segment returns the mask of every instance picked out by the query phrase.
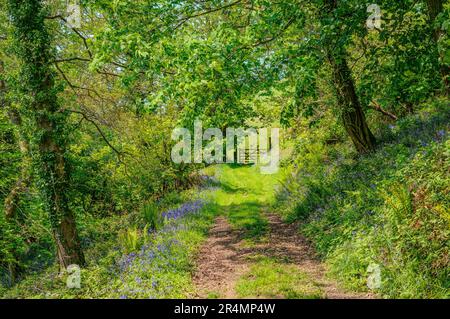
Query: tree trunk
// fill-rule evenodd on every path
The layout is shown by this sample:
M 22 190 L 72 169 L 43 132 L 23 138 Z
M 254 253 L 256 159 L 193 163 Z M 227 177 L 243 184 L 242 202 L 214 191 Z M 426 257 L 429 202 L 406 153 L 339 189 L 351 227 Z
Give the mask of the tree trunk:
M 358 98 L 356 92 L 349 68 L 345 59 L 341 58 L 338 61 L 332 54 L 328 54 L 328 58 L 333 70 L 333 79 L 338 101 L 341 108 L 343 124 L 355 147 L 359 153 L 365 153 L 374 149 L 376 143 L 376 139 L 369 129 L 365 116 Z
M 334 85 L 339 105 L 341 108 L 341 113 L 343 124 L 353 143 L 356 149 L 360 153 L 365 153 L 374 149 L 376 144 L 376 140 L 369 128 L 362 108 L 358 96 L 357 96 L 353 79 L 345 57 L 345 49 L 339 48 L 339 44 L 335 43 L 336 39 L 328 39 L 326 46 L 328 60 L 332 68 Z M 333 15 L 337 7 L 337 0 L 326 0 L 326 12 L 328 16 Z
M 443 10 L 443 0 L 426 0 L 430 22 L 433 25 L 437 17 Z M 444 81 L 445 87 L 447 94 L 449 91 L 449 84 L 450 80 L 449 78 L 450 74 L 450 70 L 449 66 L 445 65 L 443 61 L 444 56 L 440 55 L 441 62 L 440 71 Z M 439 40 L 442 35 L 442 29 L 433 27 L 433 37 L 437 45 Z
M 32 159 L 37 171 L 37 183 L 48 210 L 57 251 L 61 271 L 71 264 L 84 265 L 84 257 L 80 244 L 76 227 L 75 217 L 69 206 L 68 191 L 70 184 L 70 175 L 66 155 L 68 135 L 67 128 L 67 114 L 60 111 L 57 95 L 58 91 L 55 85 L 54 72 L 51 67 L 53 57 L 50 37 L 44 22 L 45 13 L 42 0 L 9 0 L 9 11 L 15 29 L 13 48 L 22 63 L 20 89 L 27 102 L 21 106 L 21 113 L 31 136 Z
M 443 9 L 443 5 L 442 0 L 426 0 L 428 9 L 429 15 L 431 21 L 434 22 L 437 16 L 441 13 Z
M 21 196 L 30 186 L 31 182 L 31 176 L 30 172 L 31 160 L 29 156 L 29 145 L 26 140 L 21 138 L 19 141 L 19 145 L 22 156 L 21 170 L 20 175 L 14 185 L 5 199 L 4 205 L 5 211 L 5 215 L 8 219 L 12 219 L 16 217 L 17 210 Z
M 11 108 L 5 97 L 7 89 L 5 80 L 0 78 L 0 104 L 2 108 L 6 109 L 10 122 L 16 126 L 19 132 L 18 142 L 20 151 L 22 156 L 21 171 L 18 179 L 5 199 L 4 205 L 5 209 L 5 215 L 8 219 L 12 219 L 15 217 L 21 195 L 30 185 L 31 180 L 30 167 L 31 162 L 29 154 L 29 143 L 22 133 L 22 120 L 18 111 Z M 0 60 L 0 73 L 3 77 L 5 73 L 4 66 L 4 62 Z

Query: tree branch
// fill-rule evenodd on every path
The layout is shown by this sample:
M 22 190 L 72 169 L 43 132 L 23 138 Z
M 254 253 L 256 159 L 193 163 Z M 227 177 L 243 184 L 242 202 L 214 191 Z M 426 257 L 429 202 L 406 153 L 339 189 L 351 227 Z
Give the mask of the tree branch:
M 66 75 L 59 66 L 57 62 L 54 62 L 55 66 L 66 82 L 73 91 L 76 92 L 77 88 L 79 90 L 85 90 L 85 91 L 94 93 L 99 99 L 105 100 L 96 90 L 86 87 L 82 87 L 75 85 L 70 81 Z
M 127 154 L 126 152 L 122 152 L 120 151 L 110 143 L 106 137 L 106 136 L 98 124 L 92 119 L 88 117 L 85 113 L 81 111 L 68 109 L 65 109 L 61 111 L 66 111 L 77 114 L 81 115 L 86 121 L 94 125 L 96 129 L 102 138 L 105 142 L 116 154 L 118 156 L 119 162 L 123 163 L 122 159 L 123 155 Z
M 383 109 L 376 101 L 372 101 L 371 105 L 370 103 L 369 106 L 369 107 L 381 113 L 386 116 L 387 116 L 396 121 L 397 119 L 398 121 L 398 117 L 392 113 Z
M 67 58 L 57 59 L 52 62 L 57 63 L 69 62 L 76 61 L 89 62 L 92 60 L 85 58 L 77 57 L 73 57 L 71 58 Z
M 177 24 L 174 28 L 175 30 L 177 29 L 186 22 L 192 19 L 202 16 L 219 11 L 236 5 L 242 2 L 242 0 L 238 0 L 236 1 L 220 7 L 214 8 L 201 12 L 188 16 L 184 17 L 180 19 L 179 20 Z
M 296 19 L 296 18 L 294 15 L 279 32 L 275 35 L 270 38 L 263 40 L 252 45 L 255 47 L 269 43 L 275 40 L 283 34 L 293 23 Z

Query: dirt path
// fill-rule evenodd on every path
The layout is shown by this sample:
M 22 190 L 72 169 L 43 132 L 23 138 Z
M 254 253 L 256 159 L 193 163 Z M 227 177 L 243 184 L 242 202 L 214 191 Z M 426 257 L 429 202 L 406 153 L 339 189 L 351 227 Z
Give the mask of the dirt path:
M 247 273 L 252 265 L 251 256 L 256 254 L 274 258 L 281 258 L 294 265 L 309 276 L 320 288 L 326 298 L 335 299 L 374 298 L 369 294 L 350 293 L 339 289 L 335 283 L 325 278 L 325 270 L 323 265 L 319 262 L 307 241 L 299 235 L 297 224 L 286 225 L 276 215 L 266 214 L 269 225 L 269 231 L 266 239 L 249 246 L 243 239 L 243 232 L 232 228 L 224 216 L 217 218 L 215 226 L 211 229 L 209 237 L 200 250 L 196 270 L 194 274 L 194 283 L 197 289 L 196 298 L 208 298 L 212 292 L 216 292 L 220 298 L 238 298 L 235 289 L 236 284 L 240 277 Z

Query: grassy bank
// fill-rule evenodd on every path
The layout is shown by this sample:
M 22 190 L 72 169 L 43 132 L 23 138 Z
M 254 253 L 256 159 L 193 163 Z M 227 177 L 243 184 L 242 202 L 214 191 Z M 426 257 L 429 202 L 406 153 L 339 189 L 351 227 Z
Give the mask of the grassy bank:
M 427 106 L 417 114 L 409 116 L 392 124 L 387 124 L 379 127 L 378 134 L 383 140 L 376 151 L 364 156 L 355 156 L 345 143 L 330 144 L 323 132 L 316 131 L 312 136 L 297 142 L 297 152 L 290 167 L 294 174 L 285 180 L 283 190 L 279 192 L 279 210 L 289 220 L 300 220 L 302 224 L 300 231 L 312 241 L 317 251 L 327 263 L 331 274 L 350 289 L 365 290 L 369 265 L 377 265 L 381 271 L 381 286 L 375 291 L 386 297 L 413 298 L 450 298 L 450 247 L 449 156 L 450 142 L 448 133 L 450 116 L 447 99 Z
M 155 230 L 148 226 L 155 221 L 154 217 L 147 213 L 145 206 L 141 211 L 121 216 L 108 217 L 94 223 L 88 223 L 91 227 L 82 231 L 89 266 L 81 270 L 81 289 L 67 289 L 68 273 L 60 275 L 56 265 L 28 275 L 18 284 L 10 288 L 3 287 L 0 294 L 4 298 L 169 298 L 184 298 L 193 292 L 191 274 L 195 256 L 199 246 L 205 238 L 217 212 L 217 208 L 212 198 L 213 189 L 208 187 L 204 189 L 195 189 L 179 194 L 175 193 L 168 196 L 156 208 L 149 204 L 147 210 L 156 209 L 165 218 L 157 220 Z

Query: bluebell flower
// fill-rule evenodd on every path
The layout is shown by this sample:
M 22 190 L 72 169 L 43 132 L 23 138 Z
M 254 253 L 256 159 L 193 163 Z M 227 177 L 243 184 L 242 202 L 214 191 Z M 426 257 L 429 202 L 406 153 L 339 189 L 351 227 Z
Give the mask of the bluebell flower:
M 203 206 L 204 206 L 204 202 L 202 200 L 198 200 L 194 202 L 189 202 L 185 204 L 178 208 L 166 211 L 167 212 L 162 213 L 162 217 L 169 220 L 173 219 L 175 220 L 183 217 L 189 214 L 194 213 L 198 213 Z

